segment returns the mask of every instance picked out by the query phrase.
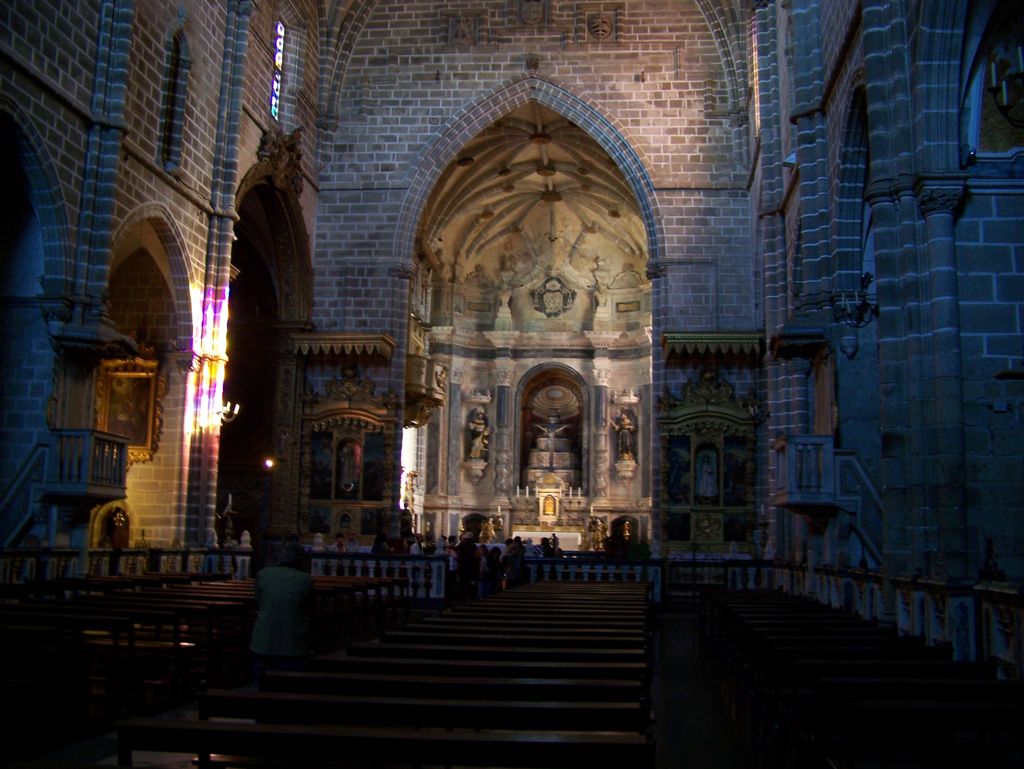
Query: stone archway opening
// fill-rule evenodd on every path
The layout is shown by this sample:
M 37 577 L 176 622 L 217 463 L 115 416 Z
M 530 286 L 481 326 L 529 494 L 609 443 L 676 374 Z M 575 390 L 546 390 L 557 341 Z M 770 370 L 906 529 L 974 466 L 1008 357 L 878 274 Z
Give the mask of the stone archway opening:
M 221 541 L 229 543 L 248 531 L 255 547 L 269 526 L 273 475 L 277 466 L 278 442 L 275 434 L 277 394 L 277 376 L 285 334 L 281 321 L 280 262 L 274 225 L 288 219 L 276 192 L 270 184 L 256 184 L 241 198 L 231 258 L 231 277 L 227 331 L 227 363 L 224 387 L 224 400 L 239 406 L 238 415 L 221 428 L 218 470 L 218 510 Z
M 501 523 L 504 532 L 557 532 L 573 550 L 585 545 L 613 512 L 642 511 L 649 526 L 649 457 L 635 445 L 632 455 L 640 457 L 628 474 L 617 469 L 613 425 L 624 392 L 640 426 L 628 435 L 638 442 L 651 433 L 650 404 L 636 393 L 651 381 L 651 285 L 646 276 L 649 238 L 644 214 L 628 176 L 597 140 L 569 117 L 537 101 L 527 101 L 483 129 L 464 144 L 438 178 L 426 202 L 417 232 L 416 276 L 410 290 L 410 315 L 426 322 L 410 324 L 409 349 L 454 373 L 447 388 L 446 408 L 416 433 L 417 448 L 402 455 L 419 458 L 416 470 L 424 520 L 443 532 L 468 513 L 479 512 Z

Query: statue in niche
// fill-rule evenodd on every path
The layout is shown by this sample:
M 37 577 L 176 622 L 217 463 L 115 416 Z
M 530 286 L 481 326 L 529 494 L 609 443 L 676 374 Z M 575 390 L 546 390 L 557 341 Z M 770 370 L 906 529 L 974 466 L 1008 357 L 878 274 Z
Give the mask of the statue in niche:
M 488 440 L 490 432 L 487 417 L 482 408 L 477 407 L 470 412 L 467 424 L 467 428 L 469 439 L 468 455 L 470 459 L 479 459 L 486 460 L 488 455 Z
M 619 460 L 635 461 L 635 434 L 637 429 L 635 413 L 631 410 L 623 408 L 619 412 L 618 416 L 614 419 L 612 425 L 617 434 L 617 447 Z
M 698 452 L 696 463 L 696 477 L 695 481 L 697 498 L 702 502 L 708 504 L 713 504 L 717 501 L 718 493 L 718 479 L 717 454 L 714 448 L 705 447 Z
M 484 289 L 489 289 L 492 285 L 492 280 L 485 267 L 481 264 L 477 264 L 471 273 L 465 276 L 465 283 L 474 286 Z

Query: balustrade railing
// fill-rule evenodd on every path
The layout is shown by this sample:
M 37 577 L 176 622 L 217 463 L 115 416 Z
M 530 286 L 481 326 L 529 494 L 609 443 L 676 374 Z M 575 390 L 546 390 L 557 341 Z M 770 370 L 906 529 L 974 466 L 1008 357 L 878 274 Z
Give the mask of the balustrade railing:
M 311 555 L 311 573 L 315 576 L 371 577 L 386 578 L 398 578 L 406 580 L 406 597 L 425 600 L 444 600 L 444 586 L 447 558 L 441 557 L 363 553 L 339 553 L 313 551 Z
M 99 499 L 116 499 L 124 496 L 126 485 L 127 459 L 127 438 L 117 435 L 89 429 L 58 429 L 52 431 L 53 439 L 52 455 L 50 460 L 47 492 L 54 495 L 83 496 Z
M 651 586 L 651 601 L 657 603 L 661 601 L 662 593 L 662 568 L 661 561 L 651 560 L 616 560 L 557 558 L 529 558 L 525 559 L 526 580 L 530 582 L 555 581 L 590 582 L 641 581 L 649 582 Z

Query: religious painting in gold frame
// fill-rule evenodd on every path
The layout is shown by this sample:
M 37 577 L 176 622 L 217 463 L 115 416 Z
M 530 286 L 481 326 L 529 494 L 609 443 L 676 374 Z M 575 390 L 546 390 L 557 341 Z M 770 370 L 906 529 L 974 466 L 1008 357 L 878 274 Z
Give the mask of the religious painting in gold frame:
M 158 375 L 158 360 L 137 358 L 101 361 L 97 371 L 96 396 L 96 429 L 128 438 L 128 464 L 151 461 L 158 447 L 163 421 L 162 399 L 166 393 L 166 380 Z

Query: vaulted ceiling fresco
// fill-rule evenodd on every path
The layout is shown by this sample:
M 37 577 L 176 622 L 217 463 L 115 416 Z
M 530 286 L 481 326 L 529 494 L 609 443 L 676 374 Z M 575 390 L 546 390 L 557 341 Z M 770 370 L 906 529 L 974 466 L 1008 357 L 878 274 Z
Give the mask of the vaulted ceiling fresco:
M 516 304 L 529 304 L 536 311 L 533 326 L 522 330 L 538 330 L 567 323 L 571 329 L 593 328 L 592 319 L 607 291 L 628 288 L 635 291 L 646 285 L 647 237 L 635 198 L 614 162 L 592 138 L 566 118 L 539 104 L 531 102 L 481 132 L 462 149 L 440 178 L 422 219 L 421 244 L 440 262 L 445 279 L 472 292 L 495 295 L 500 309 L 509 306 L 518 319 Z

